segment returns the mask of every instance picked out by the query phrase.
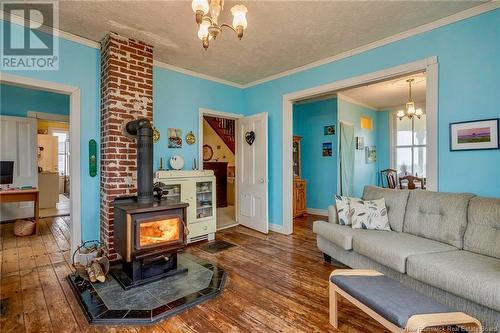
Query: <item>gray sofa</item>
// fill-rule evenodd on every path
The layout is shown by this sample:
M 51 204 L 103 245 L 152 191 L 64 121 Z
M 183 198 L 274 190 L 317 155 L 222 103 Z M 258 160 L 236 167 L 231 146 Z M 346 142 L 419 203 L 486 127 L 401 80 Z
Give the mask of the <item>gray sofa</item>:
M 386 189 L 370 186 L 364 188 L 363 199 L 367 200 L 384 198 L 387 206 L 389 222 L 393 231 L 384 231 L 356 229 L 338 224 L 335 206 L 329 206 L 329 221 L 315 221 L 313 230 L 317 235 L 317 246 L 325 255 L 325 260 L 332 258 L 352 268 L 376 269 L 408 286 L 460 311 L 467 313 L 479 319 L 488 331 L 500 331 L 500 199 L 480 197 L 464 193 L 446 193 L 416 190 L 412 191 Z

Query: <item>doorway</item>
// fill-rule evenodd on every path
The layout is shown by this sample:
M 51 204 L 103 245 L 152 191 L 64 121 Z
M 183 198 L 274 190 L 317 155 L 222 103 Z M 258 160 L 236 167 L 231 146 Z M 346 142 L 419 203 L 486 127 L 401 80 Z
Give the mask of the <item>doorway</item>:
M 71 134 L 70 150 L 72 154 L 69 159 L 69 172 L 72 178 L 69 186 L 70 190 L 70 212 L 69 235 L 70 250 L 72 254 L 81 243 L 81 209 L 80 205 L 81 201 L 80 174 L 81 176 L 80 163 L 81 158 L 80 153 L 80 88 L 48 81 L 38 80 L 10 74 L 3 73 L 1 78 L 0 83 L 20 87 L 65 95 L 69 97 L 69 130 Z M 36 161 L 34 164 L 36 173 Z M 36 133 L 36 129 L 33 133 Z
M 213 170 L 216 178 L 216 201 L 217 205 L 216 212 L 216 224 L 217 230 L 221 230 L 233 227 L 238 225 L 236 210 L 237 201 L 236 180 L 236 161 L 237 157 L 236 146 L 236 120 L 243 116 L 240 115 L 205 109 L 200 109 L 200 138 L 199 142 L 200 150 L 200 169 L 207 170 Z
M 426 155 L 426 161 L 427 189 L 438 191 L 437 156 L 437 125 L 438 77 L 438 65 L 436 56 L 422 60 L 386 69 L 376 72 L 331 83 L 297 92 L 283 95 L 283 108 L 282 112 L 283 122 L 283 131 L 282 135 L 283 147 L 293 147 L 293 105 L 298 102 L 314 99 L 321 99 L 344 90 L 419 73 L 425 72 L 427 82 L 425 90 L 425 103 L 426 115 L 425 120 L 427 136 Z M 293 233 L 293 153 L 292 149 L 283 149 L 282 181 L 283 185 L 283 233 L 288 234 Z M 368 156 L 374 156 L 373 152 Z M 375 172 L 371 175 L 375 178 Z

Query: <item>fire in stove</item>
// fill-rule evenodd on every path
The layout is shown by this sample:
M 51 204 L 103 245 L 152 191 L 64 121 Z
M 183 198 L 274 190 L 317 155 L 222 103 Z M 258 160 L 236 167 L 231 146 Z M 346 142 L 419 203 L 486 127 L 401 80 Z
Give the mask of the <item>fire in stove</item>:
M 141 223 L 139 227 L 139 247 L 145 247 L 163 243 L 171 241 L 175 241 L 179 240 L 180 235 L 179 226 L 179 218 L 171 218 L 163 220 L 148 222 Z

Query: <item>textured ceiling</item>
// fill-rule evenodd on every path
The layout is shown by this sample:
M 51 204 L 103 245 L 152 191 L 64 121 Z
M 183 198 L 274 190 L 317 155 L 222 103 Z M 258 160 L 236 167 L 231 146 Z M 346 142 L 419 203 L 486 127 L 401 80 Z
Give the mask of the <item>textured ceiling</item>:
M 426 77 L 424 73 L 421 73 L 405 77 L 360 87 L 339 92 L 343 95 L 372 107 L 380 110 L 381 109 L 404 105 L 408 100 L 408 84 L 405 80 L 412 78 L 415 80 L 412 84 L 412 94 L 413 100 L 417 103 L 425 102 L 426 90 Z
M 244 84 L 338 54 L 453 14 L 480 4 L 476 1 L 269 1 L 227 1 L 219 22 L 231 23 L 230 8 L 237 3 L 244 3 L 248 8 L 248 27 L 242 41 L 237 40 L 232 31 L 225 31 L 205 52 L 197 35 L 197 29 L 190 1 L 60 1 L 60 29 L 98 42 L 110 31 L 149 42 L 155 46 L 155 59 L 172 65 L 237 83 Z

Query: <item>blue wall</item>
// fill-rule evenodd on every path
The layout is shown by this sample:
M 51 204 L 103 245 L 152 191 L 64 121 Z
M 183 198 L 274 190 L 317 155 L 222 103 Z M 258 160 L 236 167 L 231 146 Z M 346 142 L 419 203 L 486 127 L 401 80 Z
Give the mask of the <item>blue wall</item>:
M 265 111 L 269 113 L 269 129 L 270 223 L 282 225 L 282 95 L 289 93 L 415 61 L 434 56 L 438 56 L 439 66 L 439 141 L 438 145 L 439 157 L 439 191 L 459 192 L 466 191 L 489 196 L 500 196 L 500 179 L 497 168 L 500 163 L 500 151 L 496 150 L 483 151 L 449 152 L 449 123 L 466 120 L 499 117 L 497 101 L 500 94 L 498 79 L 500 75 L 500 31 L 499 27 L 500 9 L 445 26 L 349 57 L 245 89 L 246 113 L 251 114 Z M 469 178 L 470 170 L 475 170 L 476 176 L 472 182 L 456 181 Z
M 387 169 L 391 167 L 390 154 L 390 137 L 391 133 L 390 124 L 390 115 L 391 111 L 387 110 L 382 111 L 378 111 L 377 114 L 377 157 L 378 171 L 382 170 Z M 380 185 L 380 175 L 377 178 L 377 184 Z
M 294 105 L 293 110 L 293 135 L 302 136 L 301 147 L 301 178 L 307 180 L 307 190 L 306 197 L 307 208 L 322 209 L 327 209 L 332 203 L 334 196 L 337 192 L 337 133 L 334 135 L 324 135 L 324 126 L 331 125 L 335 125 L 337 131 L 337 99 L 320 101 L 304 104 Z M 332 143 L 332 157 L 322 157 L 322 143 L 327 142 Z
M 22 117 L 27 117 L 27 111 L 35 111 L 63 115 L 69 115 L 70 104 L 70 99 L 68 95 L 59 94 L 20 87 L 4 84 L 0 84 L 0 114 L 4 115 Z
M 199 112 L 199 107 L 220 111 L 243 114 L 243 91 L 237 88 L 197 78 L 162 68 L 154 67 L 153 74 L 154 81 L 153 92 L 154 125 L 161 131 L 161 140 L 154 145 L 154 159 L 155 171 L 159 165 L 160 156 L 164 158 L 164 166 L 168 166 L 168 160 L 173 155 L 182 155 L 185 161 L 184 169 L 191 169 L 195 156 L 199 166 L 198 149 L 198 141 L 192 145 L 187 145 L 184 139 L 181 149 L 168 148 L 167 133 L 167 128 L 182 128 L 183 139 L 189 131 L 194 131 L 197 141 L 201 139 L 198 132 Z
M 377 146 L 377 154 L 378 152 L 377 140 L 378 138 L 378 113 L 376 110 L 355 104 L 339 98 L 338 101 L 338 120 L 354 125 L 354 137 L 363 137 L 365 147 L 370 146 Z M 366 156 L 365 149 L 361 150 L 355 150 L 353 189 L 354 189 L 353 196 L 356 197 L 361 197 L 365 185 L 377 185 L 378 165 L 378 155 L 376 163 L 366 163 Z M 372 119 L 373 126 L 372 130 L 362 129 L 360 125 L 360 118 L 362 116 Z

